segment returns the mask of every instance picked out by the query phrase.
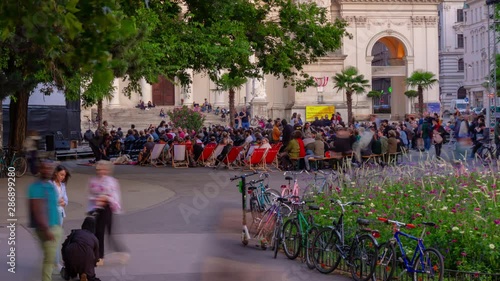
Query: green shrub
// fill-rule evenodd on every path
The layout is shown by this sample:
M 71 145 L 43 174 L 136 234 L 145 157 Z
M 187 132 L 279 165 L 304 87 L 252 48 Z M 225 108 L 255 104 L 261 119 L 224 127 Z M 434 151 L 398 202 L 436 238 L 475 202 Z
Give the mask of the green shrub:
M 474 272 L 493 273 L 500 273 L 500 209 L 498 205 L 498 198 L 500 194 L 497 184 L 500 178 L 500 174 L 492 171 L 481 171 L 472 173 L 466 176 L 446 175 L 430 175 L 419 178 L 412 176 L 393 176 L 391 180 L 384 179 L 382 183 L 370 180 L 363 184 L 345 187 L 334 187 L 332 197 L 316 196 L 316 201 L 322 210 L 313 212 L 316 222 L 325 225 L 331 225 L 332 219 L 338 218 L 340 211 L 339 206 L 330 204 L 330 198 L 340 199 L 344 203 L 350 201 L 365 201 L 365 206 L 353 206 L 347 207 L 344 219 L 347 229 L 355 226 L 356 218 L 361 217 L 376 221 L 377 217 L 383 217 L 403 222 L 417 225 L 416 229 L 401 229 L 419 238 L 422 230 L 422 222 L 435 222 L 437 227 L 426 230 L 425 243 L 426 247 L 435 247 L 444 255 L 445 269 Z M 381 231 L 382 236 L 378 242 L 387 241 L 392 235 L 391 227 L 381 223 L 372 227 Z M 404 246 L 413 252 L 415 244 L 402 237 Z
M 186 106 L 180 108 L 176 108 L 172 111 L 168 111 L 167 114 L 173 126 L 177 127 L 186 128 L 189 130 L 193 130 L 197 131 L 202 128 L 205 120 L 205 116 L 202 113 L 194 111 Z

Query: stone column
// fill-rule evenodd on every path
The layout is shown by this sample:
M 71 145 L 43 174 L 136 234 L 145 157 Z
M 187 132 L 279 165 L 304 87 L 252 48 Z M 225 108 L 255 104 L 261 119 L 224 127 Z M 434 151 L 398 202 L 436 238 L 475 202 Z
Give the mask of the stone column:
M 140 82 L 141 89 L 142 93 L 142 99 L 146 105 L 149 102 L 147 101 L 152 101 L 153 103 L 152 96 L 152 85 L 147 82 L 143 77 Z
M 192 106 L 194 101 L 193 86 L 193 79 L 194 79 L 193 75 L 193 71 L 192 69 L 188 69 L 187 71 L 186 69 L 187 74 L 190 76 L 191 83 L 188 85 L 181 87 L 181 99 L 184 99 L 184 105 L 188 106 L 188 107 Z M 199 102 L 201 106 L 202 101 L 198 101 L 198 104 Z
M 120 79 L 116 78 L 115 78 L 113 82 L 113 88 L 114 86 L 113 94 L 112 92 L 113 97 L 108 103 L 109 106 L 112 107 L 116 107 L 120 106 L 120 98 L 122 88 L 121 90 L 120 86 Z

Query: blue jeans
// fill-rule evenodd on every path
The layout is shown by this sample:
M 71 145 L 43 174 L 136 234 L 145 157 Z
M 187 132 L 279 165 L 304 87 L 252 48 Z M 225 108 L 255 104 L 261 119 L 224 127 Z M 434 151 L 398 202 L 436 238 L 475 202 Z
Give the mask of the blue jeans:
M 242 128 L 247 129 L 251 128 L 250 127 L 250 123 L 248 122 L 242 122 Z
M 425 150 L 429 150 L 431 146 L 431 140 L 429 137 L 423 139 L 424 141 L 424 146 Z

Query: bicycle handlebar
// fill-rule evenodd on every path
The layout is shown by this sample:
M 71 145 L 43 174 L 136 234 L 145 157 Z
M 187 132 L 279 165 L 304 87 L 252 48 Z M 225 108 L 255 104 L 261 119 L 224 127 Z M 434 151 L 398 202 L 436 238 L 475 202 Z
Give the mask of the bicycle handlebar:
M 384 218 L 379 217 L 376 219 L 387 224 L 393 224 L 397 226 L 398 227 L 402 227 L 400 226 L 406 227 L 410 229 L 412 229 L 416 227 L 414 224 L 410 224 L 397 221 L 393 220 L 388 220 L 390 219 Z
M 309 174 L 310 173 L 306 170 L 303 170 L 299 172 L 289 171 L 284 172 L 284 174 L 285 176 L 289 174 L 294 175 L 294 176 L 299 175 L 303 173 Z
M 252 185 L 257 183 L 265 181 L 263 180 L 265 179 L 260 179 L 258 180 L 253 180 L 247 183 L 247 184 Z
M 229 179 L 232 181 L 239 179 L 245 178 L 251 176 L 258 174 L 260 172 L 255 171 L 255 172 L 247 174 L 244 174 L 239 176 L 235 176 Z

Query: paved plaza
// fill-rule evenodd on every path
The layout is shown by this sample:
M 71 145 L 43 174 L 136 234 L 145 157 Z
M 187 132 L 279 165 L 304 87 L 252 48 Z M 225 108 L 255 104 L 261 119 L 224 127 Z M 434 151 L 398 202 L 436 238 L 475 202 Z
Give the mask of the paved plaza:
M 205 168 L 174 169 L 170 167 L 162 168 L 116 165 L 115 176 L 119 179 L 122 190 L 122 199 L 125 213 L 118 216 L 117 237 L 125 243 L 131 252 L 131 259 L 127 265 L 121 265 L 112 253 L 105 258 L 105 266 L 97 268 L 97 276 L 103 280 L 116 281 L 142 280 L 146 281 L 167 280 L 278 280 L 282 281 L 321 280 L 331 280 L 332 276 L 321 274 L 314 270 L 308 270 L 306 266 L 297 260 L 291 262 L 281 253 L 277 260 L 273 260 L 271 251 L 263 251 L 255 247 L 256 242 L 252 241 L 248 247 L 243 247 L 240 241 L 241 225 L 241 196 L 236 186 L 236 182 L 230 182 L 229 177 L 241 174 L 241 171 L 216 170 Z M 0 213 L 0 260 L 3 269 L 0 273 L 0 280 L 39 281 L 41 262 L 41 252 L 35 239 L 27 227 L 26 188 L 35 178 L 27 175 L 16 182 L 17 188 L 16 274 L 7 272 L 7 243 L 8 229 L 4 226 L 7 219 L 7 200 L 5 190 L 0 196 L 0 205 L 5 207 Z M 67 214 L 64 224 L 65 234 L 69 234 L 71 229 L 79 228 L 83 220 L 86 209 L 87 196 L 86 191 L 88 178 L 95 174 L 95 167 L 77 165 L 87 160 L 61 162 L 73 173 L 68 185 L 69 204 L 66 208 Z M 286 183 L 282 172 L 271 172 L 270 186 L 276 189 L 282 184 Z M 402 161 L 421 161 L 433 156 L 432 148 L 430 153 L 411 152 L 411 156 L 405 157 Z M 350 280 L 349 276 L 336 275 L 336 280 Z M 3 190 L 8 183 L 3 177 L 0 181 Z M 58 275 L 54 275 L 52 280 L 62 280 Z

